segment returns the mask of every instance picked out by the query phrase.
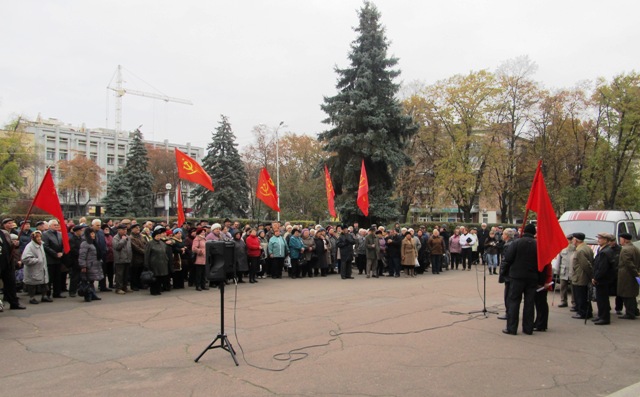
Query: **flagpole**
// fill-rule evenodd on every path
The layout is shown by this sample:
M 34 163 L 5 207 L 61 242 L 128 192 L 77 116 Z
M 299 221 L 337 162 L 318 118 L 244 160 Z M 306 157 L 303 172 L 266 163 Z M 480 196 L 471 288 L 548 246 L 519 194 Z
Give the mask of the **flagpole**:
M 535 174 L 534 175 L 534 179 L 532 183 L 532 187 L 535 186 L 538 176 L 541 171 L 542 160 L 539 160 L 538 163 Z M 524 219 L 523 217 L 522 233 L 524 233 L 524 230 L 528 216 L 529 211 L 529 207 L 527 206 L 525 210 Z

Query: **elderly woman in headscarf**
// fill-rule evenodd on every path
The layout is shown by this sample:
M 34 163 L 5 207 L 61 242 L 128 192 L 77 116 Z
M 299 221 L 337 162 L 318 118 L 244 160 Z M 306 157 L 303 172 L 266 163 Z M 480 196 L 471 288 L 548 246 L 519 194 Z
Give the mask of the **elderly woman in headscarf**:
M 38 291 L 41 295 L 41 302 L 52 302 L 52 299 L 47 295 L 49 278 L 46 257 L 42 243 L 42 232 L 36 229 L 31 235 L 31 242 L 27 244 L 23 251 L 21 259 L 24 266 L 24 283 L 30 298 L 29 303 L 34 304 L 39 303 L 35 296 Z
M 161 295 L 161 286 L 167 283 L 169 265 L 170 263 L 170 257 L 167 251 L 167 244 L 162 240 L 166 230 L 163 226 L 157 226 L 152 233 L 152 240 L 145 246 L 145 269 L 149 270 L 154 274 L 155 280 L 150 286 L 150 291 L 151 295 Z

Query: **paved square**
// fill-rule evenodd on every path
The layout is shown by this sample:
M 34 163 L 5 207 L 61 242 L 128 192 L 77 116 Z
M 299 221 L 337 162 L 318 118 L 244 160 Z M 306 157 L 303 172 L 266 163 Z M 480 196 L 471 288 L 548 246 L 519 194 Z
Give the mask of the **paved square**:
M 86 390 L 86 395 L 229 396 L 594 396 L 607 395 L 640 381 L 639 321 L 612 320 L 612 325 L 601 327 L 570 318 L 569 309 L 551 306 L 548 332 L 511 336 L 500 333 L 505 324 L 494 315 L 467 315 L 469 311 L 481 310 L 482 272 L 458 270 L 409 278 L 366 279 L 355 274 L 355 280 L 341 280 L 338 275 L 308 279 L 259 280 L 259 284 L 230 285 L 225 290 L 225 330 L 238 355 L 240 366 L 236 368 L 228 352 L 218 349 L 208 350 L 197 364 L 194 360 L 220 331 L 220 291 L 175 290 L 154 298 L 145 291 L 122 295 L 101 293 L 102 301 L 85 303 L 79 298 L 59 299 L 50 304 L 28 305 L 28 310 L 0 313 L 0 362 L 3 369 L 0 379 L 1 395 L 64 395 Z M 487 276 L 487 306 L 503 313 L 502 297 L 503 285 L 497 283 L 497 276 Z M 248 364 L 283 371 L 265 371 Z

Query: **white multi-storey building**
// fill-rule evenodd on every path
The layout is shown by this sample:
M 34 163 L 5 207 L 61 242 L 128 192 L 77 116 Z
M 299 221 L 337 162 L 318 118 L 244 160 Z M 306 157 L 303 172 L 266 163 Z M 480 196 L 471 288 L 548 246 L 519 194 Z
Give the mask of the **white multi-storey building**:
M 103 190 L 100 197 L 91 198 L 91 209 L 100 214 L 101 201 L 106 194 L 106 187 L 109 180 L 125 165 L 128 151 L 132 139 L 129 132 L 121 132 L 117 134 L 115 130 L 100 128 L 88 128 L 83 125 L 79 127 L 64 123 L 55 119 L 43 119 L 39 117 L 34 121 L 22 121 L 26 126 L 25 133 L 32 134 L 36 152 L 40 158 L 39 166 L 35 170 L 33 177 L 34 181 L 41 181 L 47 167 L 51 168 L 55 183 L 58 184 L 59 176 L 55 169 L 56 163 L 61 160 L 70 160 L 77 154 L 83 154 L 92 160 L 106 172 L 102 177 Z M 176 147 L 200 163 L 204 156 L 204 148 L 194 146 L 189 143 L 183 144 L 170 143 L 167 139 L 161 142 L 145 140 L 144 142 L 153 147 L 165 149 L 172 152 Z M 185 207 L 191 207 L 189 192 L 185 188 Z M 157 207 L 163 208 L 163 202 L 159 200 Z M 64 202 L 65 198 L 61 195 L 62 204 L 74 204 Z M 30 193 L 35 195 L 35 191 Z

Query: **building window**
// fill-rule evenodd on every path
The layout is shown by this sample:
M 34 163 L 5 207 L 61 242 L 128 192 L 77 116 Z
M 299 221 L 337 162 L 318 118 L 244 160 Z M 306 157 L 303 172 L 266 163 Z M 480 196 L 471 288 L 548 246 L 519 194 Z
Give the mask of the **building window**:
M 111 171 L 107 171 L 107 183 L 111 183 L 111 182 L 115 176 L 115 172 Z
M 66 150 L 60 150 L 59 153 L 59 160 L 68 160 L 68 154 Z
M 60 144 L 63 145 L 67 145 L 68 142 L 68 138 L 60 138 L 59 141 Z
M 108 154 L 107 157 L 107 165 L 114 165 L 115 163 L 115 156 L 112 154 Z
M 123 144 L 119 144 L 118 146 L 118 150 L 121 151 L 125 151 L 125 145 Z
M 125 157 L 123 156 L 118 156 L 118 165 L 121 166 L 125 165 Z
M 56 140 L 57 139 L 53 136 L 47 136 L 46 139 L 47 143 L 51 143 L 55 144 Z
M 97 159 L 98 159 L 97 153 L 90 153 L 90 160 L 92 160 L 92 161 L 97 163 Z
M 482 215 L 482 223 L 488 223 L 489 219 L 488 213 L 484 212 Z
M 107 148 L 109 149 L 113 149 L 115 148 L 115 144 L 113 143 L 107 143 Z
M 55 160 L 55 150 L 51 149 L 47 149 L 46 154 L 46 160 L 53 161 Z

